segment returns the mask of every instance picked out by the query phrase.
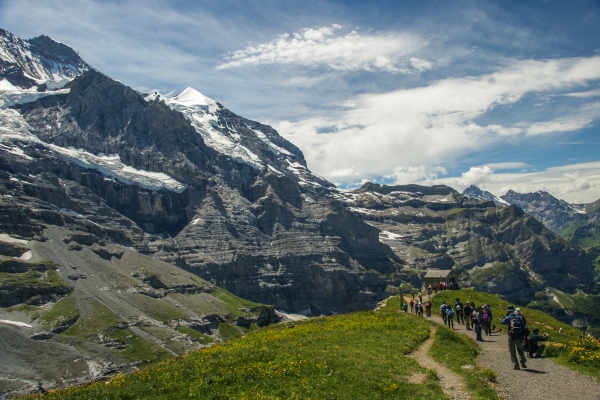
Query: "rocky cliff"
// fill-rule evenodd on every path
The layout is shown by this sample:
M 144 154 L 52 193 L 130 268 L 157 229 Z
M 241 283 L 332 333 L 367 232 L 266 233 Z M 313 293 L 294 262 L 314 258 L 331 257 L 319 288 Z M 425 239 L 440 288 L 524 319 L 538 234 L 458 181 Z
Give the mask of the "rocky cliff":
M 568 292 L 575 290 L 582 285 L 594 291 L 592 256 L 562 239 L 530 215 L 524 213 L 518 206 L 496 207 L 493 201 L 481 201 L 469 198 L 448 187 L 440 186 L 428 188 L 414 185 L 396 186 L 383 186 L 367 183 L 360 189 L 339 195 L 340 200 L 346 204 L 352 212 L 380 230 L 380 240 L 390 246 L 396 254 L 406 262 L 405 273 L 412 276 L 415 284 L 419 284 L 420 279 L 428 268 L 453 269 L 459 274 L 462 286 L 474 286 L 479 290 L 500 294 L 509 299 L 522 304 L 530 301 L 534 293 L 550 285 Z
M 169 100 L 159 94 L 143 95 L 95 70 L 87 70 L 62 88 L 28 102 L 19 101 L 0 111 L 3 123 L 1 173 L 3 219 L 0 228 L 5 232 L 39 240 L 46 240 L 45 230 L 50 226 L 60 226 L 94 235 L 100 240 L 133 247 L 141 252 L 175 264 L 247 299 L 276 306 L 287 311 L 308 309 L 311 302 L 338 312 L 371 307 L 385 295 L 385 287 L 398 280 L 391 276 L 401 270 L 402 262 L 387 246 L 379 242 L 377 230 L 352 214 L 333 196 L 333 185 L 309 171 L 300 151 L 271 128 L 238 116 L 190 88 Z

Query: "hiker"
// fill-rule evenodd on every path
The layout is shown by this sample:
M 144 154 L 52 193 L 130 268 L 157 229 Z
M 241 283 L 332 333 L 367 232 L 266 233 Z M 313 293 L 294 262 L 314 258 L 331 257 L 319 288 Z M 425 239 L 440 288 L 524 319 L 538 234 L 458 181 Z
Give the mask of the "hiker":
M 447 315 L 446 316 L 446 311 L 447 305 L 444 301 L 440 307 L 440 313 L 442 317 L 445 326 L 446 323 Z
M 561 329 L 560 327 L 558 333 L 561 334 L 562 334 L 563 330 L 562 326 Z
M 526 326 L 525 321 L 520 313 L 520 309 L 515 310 L 514 306 L 508 306 L 506 312 L 506 316 L 502 319 L 501 323 L 508 326 L 508 342 L 510 355 L 514 370 L 518 370 L 520 369 L 517 357 L 517 351 L 519 356 L 521 368 L 527 368 L 526 364 L 526 360 L 523 347 L 524 333 Z M 519 313 L 515 312 L 518 310 Z
M 485 303 L 482 307 L 482 315 L 481 319 L 483 323 L 483 329 L 486 336 L 490 336 L 491 334 L 491 323 L 493 315 L 492 314 L 490 307 L 486 304 Z
M 449 290 L 453 290 L 454 289 L 454 285 L 453 282 L 450 282 L 449 285 Z
M 416 310 L 417 314 L 418 315 L 422 317 L 423 315 L 423 304 L 420 302 L 418 302 L 416 306 Z
M 477 307 L 475 311 L 473 312 L 472 323 L 473 324 L 476 335 L 476 340 L 479 341 L 483 341 L 481 333 L 483 329 L 483 322 L 481 318 L 481 314 L 482 310 L 481 307 Z
M 524 339 L 529 336 L 531 332 L 527 326 L 527 322 L 525 317 L 522 313 L 520 308 L 516 308 L 515 310 L 515 314 L 519 315 L 523 320 L 525 325 L 525 328 L 523 334 Z
M 405 300 L 403 306 L 402 304 L 402 308 L 406 314 L 407 310 L 408 312 L 408 304 Z
M 463 310 L 463 315 L 465 326 L 467 330 L 472 330 L 471 327 L 472 318 L 473 310 L 471 306 L 469 301 L 467 301 L 465 306 Z
M 427 289 L 427 292 L 430 299 L 432 291 L 432 287 L 430 284 Z
M 459 298 L 456 299 L 455 308 L 454 306 L 457 322 L 457 323 L 462 324 L 460 323 L 464 324 L 463 304 L 461 303 Z
M 431 317 L 431 311 L 432 305 L 430 301 L 428 300 L 425 304 L 425 306 L 426 314 L 428 318 Z
M 582 332 L 580 336 L 580 339 L 583 339 L 581 340 L 585 339 L 585 335 L 583 331 Z
M 454 322 L 453 324 L 454 316 L 454 311 L 450 305 L 449 304 L 446 308 L 446 317 L 448 328 L 454 330 Z
M 414 313 L 415 311 L 415 303 L 413 299 L 411 299 L 409 303 L 411 313 Z
M 413 301 L 415 297 L 415 293 L 414 289 L 411 289 L 411 294 Z
M 538 343 L 540 342 L 549 340 L 549 336 L 546 332 L 542 335 L 539 335 L 539 328 L 534 328 L 531 335 L 527 339 L 526 345 L 529 358 L 540 358 L 542 355 L 546 346 L 543 344 Z
M 444 282 L 440 281 L 439 286 L 440 291 L 443 292 L 445 290 L 445 286 Z
M 437 285 L 435 284 L 434 283 L 433 288 L 434 294 L 437 294 Z
M 423 297 L 422 292 L 419 292 L 418 297 L 419 297 L 419 301 L 422 305 L 422 299 Z

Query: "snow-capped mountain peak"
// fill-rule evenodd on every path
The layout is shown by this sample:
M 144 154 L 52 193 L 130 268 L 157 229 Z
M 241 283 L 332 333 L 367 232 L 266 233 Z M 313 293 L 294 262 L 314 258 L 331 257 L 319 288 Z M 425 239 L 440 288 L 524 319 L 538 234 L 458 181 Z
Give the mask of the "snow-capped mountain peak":
M 47 36 L 41 36 L 27 40 L 23 40 L 0 28 L 0 79 L 6 79 L 13 85 L 22 89 L 26 89 L 36 86 L 41 90 L 58 88 L 90 68 L 81 58 L 77 52 L 70 47 Z
M 491 192 L 481 190 L 481 189 L 474 185 L 471 185 L 463 191 L 463 194 L 468 197 L 481 200 L 492 201 L 498 206 L 509 206 L 510 203 L 503 199 L 490 193 Z
M 169 104 L 178 104 L 184 106 L 199 106 L 202 108 L 206 107 L 207 111 L 211 113 L 215 112 L 219 108 L 216 102 L 212 99 L 204 95 L 198 91 L 188 86 L 185 90 L 178 95 L 172 98 L 168 99 Z

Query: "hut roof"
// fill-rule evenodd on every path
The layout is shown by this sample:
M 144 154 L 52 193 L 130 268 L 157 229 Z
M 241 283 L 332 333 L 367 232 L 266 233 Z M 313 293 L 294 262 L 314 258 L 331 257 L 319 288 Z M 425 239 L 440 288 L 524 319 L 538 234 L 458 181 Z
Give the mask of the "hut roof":
M 424 277 L 425 278 L 447 278 L 452 272 L 452 270 L 429 270 Z

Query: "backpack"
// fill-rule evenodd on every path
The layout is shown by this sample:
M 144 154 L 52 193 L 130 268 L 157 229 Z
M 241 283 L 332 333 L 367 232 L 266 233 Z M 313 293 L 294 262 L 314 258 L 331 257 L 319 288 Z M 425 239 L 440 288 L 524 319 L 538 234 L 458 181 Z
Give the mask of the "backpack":
M 450 307 L 447 311 L 447 314 L 449 318 L 453 318 L 454 316 L 454 312 Z
M 455 308 L 456 308 L 457 311 L 461 311 L 462 308 L 460 304 L 456 304 Z
M 513 340 L 518 340 L 523 338 L 523 325 L 524 325 L 522 320 L 519 316 L 510 320 L 509 329 L 509 337 Z
M 491 321 L 491 319 L 488 311 L 486 309 L 482 314 L 482 319 L 484 323 L 487 323 Z

